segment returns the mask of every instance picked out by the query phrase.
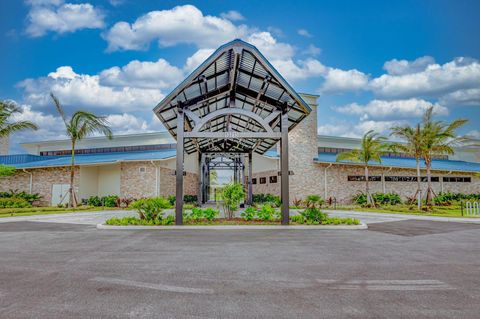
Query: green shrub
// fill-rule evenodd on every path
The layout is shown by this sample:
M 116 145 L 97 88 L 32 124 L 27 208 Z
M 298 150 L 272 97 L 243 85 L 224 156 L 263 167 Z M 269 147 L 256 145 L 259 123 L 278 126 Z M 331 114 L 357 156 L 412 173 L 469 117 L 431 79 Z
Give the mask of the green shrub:
M 207 208 L 203 209 L 195 207 L 196 208 L 192 208 L 191 213 L 185 213 L 185 219 L 188 220 L 197 221 L 204 220 L 213 221 L 219 215 L 219 211 L 215 210 L 212 208 Z
M 24 208 L 31 207 L 31 204 L 27 201 L 25 199 L 12 197 L 13 198 L 0 198 L 0 208 Z
M 254 207 L 250 206 L 251 207 L 246 208 L 244 212 L 242 212 L 240 216 L 247 221 L 252 220 L 256 217 L 257 211 Z
M 42 198 L 41 197 L 38 193 L 31 194 L 23 191 L 21 192 L 16 191 L 18 190 L 11 190 L 8 192 L 0 192 L 0 198 L 20 198 L 25 200 L 31 204 L 36 201 L 37 201 Z
M 157 226 L 170 225 L 174 224 L 175 221 L 174 216 L 167 216 L 166 218 L 162 219 L 158 219 L 150 220 L 140 219 L 136 217 L 128 217 L 118 218 L 116 217 L 108 219 L 105 223 L 108 225 L 112 225 L 125 226 L 130 225 L 153 226 Z
M 320 208 L 325 202 L 320 195 L 308 195 L 305 200 L 305 204 L 307 208 L 313 208 L 317 207 Z
M 264 204 L 258 212 L 257 210 L 257 216 L 259 220 L 266 221 L 272 221 L 279 218 L 279 212 L 269 204 Z
M 243 185 L 239 183 L 231 183 L 226 185 L 223 190 L 224 208 L 227 218 L 233 218 L 234 213 L 238 208 L 241 200 L 244 199 L 245 194 L 244 193 Z
M 174 206 L 176 201 L 176 196 L 174 195 L 169 195 L 167 198 L 171 205 Z
M 372 196 L 375 203 L 383 205 L 397 205 L 402 203 L 400 196 L 396 193 L 392 192 L 393 193 L 374 193 Z
M 198 196 L 196 195 L 184 195 L 184 203 L 189 204 L 196 204 L 198 201 Z
M 100 206 L 102 206 L 102 202 L 100 198 L 101 197 L 95 196 L 90 196 L 87 200 L 87 205 L 99 207 Z
M 102 197 L 101 201 L 103 202 L 103 206 L 108 207 L 117 207 L 117 202 L 119 198 L 117 195 L 108 195 L 110 196 L 106 196 Z
M 163 216 L 162 209 L 168 208 L 172 207 L 171 206 L 170 202 L 166 199 L 162 197 L 155 197 L 153 198 L 141 199 L 134 202 L 130 205 L 130 207 L 137 210 L 140 217 L 140 219 L 151 220 L 162 220 Z
M 400 196 L 396 193 L 391 192 L 393 193 L 376 193 L 372 194 L 372 197 L 375 203 L 383 205 L 397 205 L 402 203 Z M 362 206 L 367 204 L 367 198 L 366 194 L 362 193 L 359 193 L 353 196 L 353 202 L 357 204 Z
M 274 207 L 280 207 L 281 205 L 281 201 L 280 197 L 272 194 L 266 193 L 268 194 L 253 194 L 252 198 L 254 203 L 259 204 L 269 204 Z
M 305 223 L 310 224 L 321 224 L 327 220 L 328 216 L 327 214 L 323 212 L 319 209 L 315 207 L 309 207 L 299 214 L 303 216 Z
M 290 220 L 295 223 L 304 224 L 305 222 L 304 216 L 300 215 L 293 215 L 295 216 L 290 216 Z

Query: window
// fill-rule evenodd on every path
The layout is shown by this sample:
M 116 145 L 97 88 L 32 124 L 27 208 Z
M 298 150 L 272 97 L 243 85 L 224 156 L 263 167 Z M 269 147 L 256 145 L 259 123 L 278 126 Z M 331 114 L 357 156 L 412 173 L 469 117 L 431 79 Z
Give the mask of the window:
M 266 184 L 266 177 L 260 177 L 260 184 Z
M 277 176 L 270 176 L 269 179 L 269 183 L 277 183 Z
M 140 167 L 139 170 L 140 173 L 145 173 L 146 171 L 146 167 Z
M 357 175 L 359 176 L 348 176 L 348 181 L 365 181 L 365 176 L 361 175 Z M 369 176 L 369 181 L 381 181 L 381 176 Z
M 257 184 L 257 178 L 252 178 L 252 184 Z
M 470 183 L 471 181 L 471 177 L 443 177 L 443 182 L 465 182 Z

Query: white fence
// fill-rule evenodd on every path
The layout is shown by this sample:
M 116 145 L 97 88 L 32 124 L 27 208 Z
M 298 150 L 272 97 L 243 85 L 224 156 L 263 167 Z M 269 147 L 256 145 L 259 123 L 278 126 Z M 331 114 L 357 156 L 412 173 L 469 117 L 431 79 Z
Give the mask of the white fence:
M 466 212 L 466 216 L 480 216 L 480 211 L 479 202 L 466 202 L 465 205 Z

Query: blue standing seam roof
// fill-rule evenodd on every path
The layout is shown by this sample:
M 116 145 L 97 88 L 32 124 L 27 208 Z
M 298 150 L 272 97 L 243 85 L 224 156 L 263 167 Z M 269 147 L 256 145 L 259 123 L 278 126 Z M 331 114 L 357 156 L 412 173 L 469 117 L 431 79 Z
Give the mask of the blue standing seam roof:
M 480 163 L 469 162 L 453 160 L 432 160 L 432 169 L 434 170 L 468 172 L 480 172 Z M 369 165 L 374 166 L 394 167 L 401 168 L 416 168 L 416 163 L 415 159 L 411 158 L 402 158 L 382 157 L 382 162 L 381 164 L 374 162 L 369 163 Z M 330 153 L 319 153 L 317 158 L 314 159 L 315 161 L 320 162 L 329 163 L 350 164 L 354 164 L 358 165 L 358 163 L 354 163 L 350 161 L 336 161 L 336 154 Z M 426 164 L 421 160 L 421 168 L 424 169 Z
M 109 164 L 127 161 L 156 160 L 160 160 L 170 158 L 176 156 L 176 150 L 162 150 L 158 151 L 134 152 L 103 153 L 95 154 L 79 154 L 75 156 L 75 164 L 78 165 L 101 164 Z M 18 169 L 27 168 L 57 167 L 68 166 L 71 164 L 71 156 L 39 156 L 33 155 L 24 157 L 26 161 L 20 162 L 12 162 L 11 157 L 19 155 L 9 155 L 5 156 L 0 156 L 0 164 L 12 165 Z

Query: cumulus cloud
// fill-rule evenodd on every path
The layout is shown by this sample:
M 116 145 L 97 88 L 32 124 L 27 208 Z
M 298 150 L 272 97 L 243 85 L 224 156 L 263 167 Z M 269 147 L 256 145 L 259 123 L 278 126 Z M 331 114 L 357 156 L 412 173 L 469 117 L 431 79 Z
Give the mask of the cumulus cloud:
M 64 3 L 60 0 L 31 0 L 26 3 L 31 6 L 27 18 L 27 24 L 26 33 L 32 37 L 40 37 L 51 31 L 62 34 L 75 31 L 86 28 L 91 29 L 104 28 L 104 15 L 100 10 L 89 3 L 74 4 L 70 3 Z
M 448 109 L 445 107 L 437 103 L 434 104 L 424 100 L 411 98 L 413 99 L 401 100 L 394 100 L 390 101 L 382 100 L 373 100 L 365 105 L 361 105 L 356 103 L 352 103 L 335 109 L 342 113 L 350 115 L 358 115 L 362 120 L 370 119 L 417 118 L 421 117 L 429 107 L 433 107 L 436 115 L 448 115 Z
M 230 20 L 220 17 L 205 15 L 197 8 L 192 5 L 185 5 L 175 7 L 169 10 L 152 11 L 140 17 L 134 22 L 130 24 L 124 21 L 118 22 L 102 35 L 108 43 L 107 51 L 124 50 L 142 50 L 148 48 L 150 42 L 156 40 L 161 47 L 167 47 L 182 43 L 194 44 L 201 48 L 207 48 L 216 47 L 235 38 L 243 37 L 247 32 L 247 27 L 242 25 L 238 26 L 234 24 Z
M 97 108 L 108 109 L 117 111 L 137 111 L 140 109 L 150 109 L 165 96 L 159 89 L 147 89 L 128 86 L 120 87 L 116 87 L 106 86 L 101 84 L 99 75 L 78 74 L 69 66 L 58 67 L 55 72 L 51 72 L 48 76 L 32 79 L 26 79 L 17 85 L 24 90 L 26 103 L 42 106 L 51 105 L 51 100 L 49 94 L 50 91 L 57 95 L 62 103 L 76 107 L 89 108 Z
M 195 52 L 192 56 L 188 57 L 185 64 L 184 69 L 187 72 L 191 72 L 195 69 L 209 57 L 214 51 L 214 49 L 199 49 L 199 50 Z
M 467 89 L 463 90 L 459 90 L 445 95 L 440 98 L 440 103 L 447 105 L 452 105 L 457 106 L 461 105 L 472 106 L 480 106 L 480 86 L 479 88 Z
M 400 68 L 391 65 L 387 67 L 389 71 L 395 74 L 386 74 L 374 79 L 370 83 L 370 87 L 377 96 L 388 98 L 398 98 L 421 97 L 428 96 L 433 97 L 437 97 L 460 90 L 474 88 L 478 88 L 480 84 L 480 64 L 478 60 L 461 57 L 442 65 L 438 64 L 428 64 L 423 71 L 413 73 L 405 71 L 412 69 L 408 65 Z
M 434 58 L 430 56 L 424 56 L 418 58 L 413 61 L 401 60 L 394 59 L 386 62 L 385 63 L 383 68 L 387 71 L 388 74 L 393 75 L 402 75 L 416 73 L 426 70 L 429 65 L 435 64 Z
M 368 84 L 369 77 L 362 72 L 355 69 L 349 70 L 345 70 L 334 68 L 328 68 L 324 76 L 325 80 L 320 89 L 321 93 L 337 93 L 351 91 L 356 91 L 366 89 Z
M 182 70 L 172 65 L 167 61 L 163 59 L 159 59 L 158 61 L 153 62 L 133 60 L 123 67 L 116 66 L 100 72 L 99 76 L 101 85 L 105 85 L 117 87 L 133 86 L 137 88 L 158 89 L 162 89 L 169 88 L 179 83 L 183 78 L 184 74 Z
M 303 50 L 303 52 L 302 53 L 313 56 L 319 55 L 321 53 L 321 49 L 312 44 L 311 44 L 306 48 L 308 49 Z
M 385 136 L 388 136 L 392 127 L 405 124 L 407 122 L 400 120 L 374 121 L 373 120 L 362 120 L 357 123 L 352 123 L 344 121 L 338 121 L 334 123 L 326 124 L 318 126 L 317 130 L 318 134 L 323 135 L 335 136 L 350 137 L 359 138 L 363 136 L 368 131 L 372 130 Z
M 231 11 L 221 13 L 220 16 L 225 19 L 232 21 L 240 21 L 245 19 L 243 15 L 239 12 L 234 10 L 229 10 Z
M 254 32 L 246 38 L 246 41 L 252 44 L 258 48 L 267 59 L 274 60 L 280 60 L 289 59 L 293 57 L 295 53 L 294 47 L 286 43 L 278 42 L 273 36 L 270 32 Z

